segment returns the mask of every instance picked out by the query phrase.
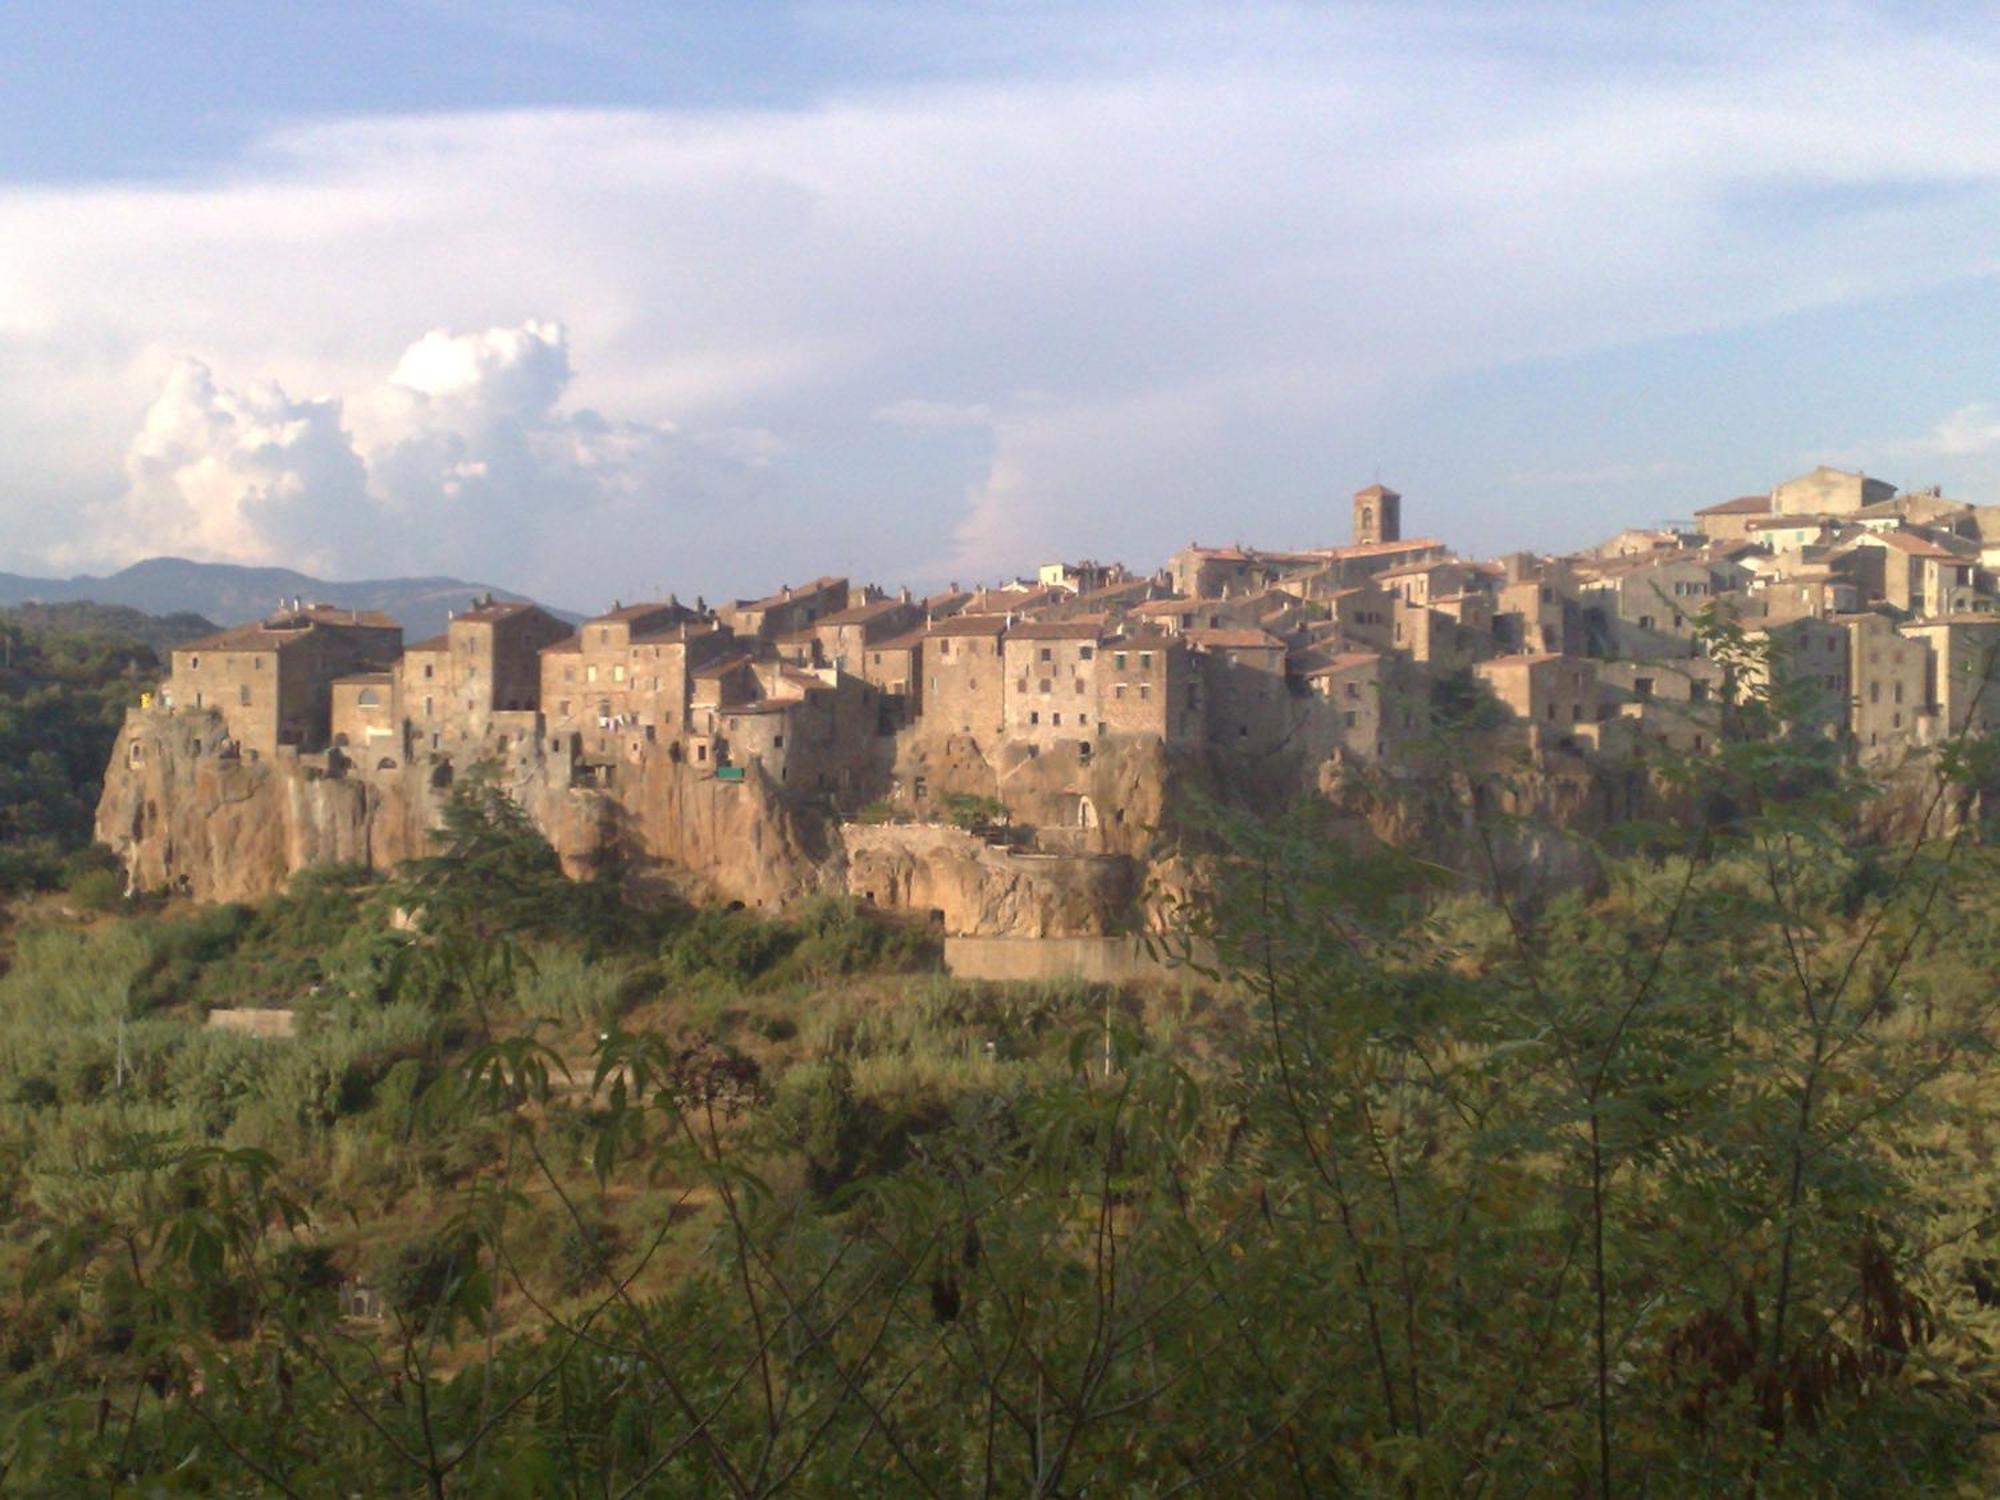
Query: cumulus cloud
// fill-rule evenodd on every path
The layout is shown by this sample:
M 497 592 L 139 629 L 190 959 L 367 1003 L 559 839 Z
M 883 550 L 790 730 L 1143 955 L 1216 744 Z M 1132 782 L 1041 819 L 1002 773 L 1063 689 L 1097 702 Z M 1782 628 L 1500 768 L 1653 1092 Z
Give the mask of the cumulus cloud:
M 616 558 L 624 538 L 672 525 L 677 508 L 745 500 L 756 491 L 766 449 L 739 432 L 709 442 L 683 436 L 672 424 L 620 420 L 560 406 L 572 376 L 567 337 L 559 323 L 531 321 L 469 334 L 433 329 L 406 349 L 387 379 L 342 398 L 294 399 L 271 379 L 231 388 L 199 360 L 174 360 L 127 453 L 127 490 L 98 515 L 95 551 L 124 561 L 164 550 L 207 560 L 299 565 L 339 575 L 391 567 L 403 558 L 490 576 L 513 576 L 527 554 L 553 576 L 583 583 L 594 559 Z
M 129 487 L 102 524 L 100 551 L 125 562 L 157 552 L 248 562 L 328 567 L 338 554 L 334 539 L 349 534 L 368 502 L 364 469 L 345 432 L 338 400 L 291 398 L 275 381 L 261 381 L 239 389 L 219 384 L 208 366 L 193 358 L 175 360 L 130 446 L 125 463 Z

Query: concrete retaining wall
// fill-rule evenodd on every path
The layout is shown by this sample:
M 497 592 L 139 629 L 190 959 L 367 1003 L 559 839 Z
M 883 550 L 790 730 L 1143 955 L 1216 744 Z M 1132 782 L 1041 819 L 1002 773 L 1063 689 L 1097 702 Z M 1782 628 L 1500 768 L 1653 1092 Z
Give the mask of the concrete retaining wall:
M 959 978 L 993 981 L 1029 982 L 1073 979 L 1113 984 L 1178 977 L 1187 973 L 1149 956 L 1137 937 L 1070 937 L 1028 938 L 997 936 L 950 936 L 945 939 L 944 962 L 948 971 Z

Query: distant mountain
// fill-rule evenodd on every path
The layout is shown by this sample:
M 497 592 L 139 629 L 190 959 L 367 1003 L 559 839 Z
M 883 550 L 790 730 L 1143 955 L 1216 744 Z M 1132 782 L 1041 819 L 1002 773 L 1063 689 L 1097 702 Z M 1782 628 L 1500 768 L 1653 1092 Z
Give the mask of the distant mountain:
M 87 575 L 59 580 L 0 573 L 0 605 L 81 601 L 127 606 L 158 617 L 190 612 L 227 625 L 263 618 L 280 603 L 295 597 L 345 608 L 383 611 L 403 623 L 408 641 L 442 633 L 451 610 L 465 608 L 475 596 L 490 594 L 499 601 L 527 597 L 497 587 L 448 577 L 397 578 L 343 582 L 324 581 L 290 569 L 196 562 L 174 558 L 154 558 L 103 577 Z M 583 617 L 552 608 L 558 616 L 575 624 Z
M 186 611 L 157 617 L 124 605 L 110 605 L 87 601 L 68 601 L 56 603 L 32 603 L 0 608 L 0 622 L 9 622 L 44 635 L 100 637 L 140 641 L 161 654 L 183 642 L 213 633 L 219 627 L 206 617 Z

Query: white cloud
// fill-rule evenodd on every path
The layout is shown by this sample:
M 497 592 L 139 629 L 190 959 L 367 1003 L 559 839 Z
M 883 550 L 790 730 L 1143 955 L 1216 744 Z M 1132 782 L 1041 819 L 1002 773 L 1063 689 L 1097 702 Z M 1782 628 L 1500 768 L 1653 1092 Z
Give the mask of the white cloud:
M 96 513 L 94 533 L 74 554 L 128 561 L 163 550 L 208 560 L 290 564 L 348 577 L 398 557 L 487 576 L 512 576 L 528 554 L 556 577 L 587 583 L 594 560 L 617 556 L 621 539 L 659 522 L 662 505 L 740 502 L 755 498 L 771 445 L 748 433 L 722 433 L 714 442 L 685 438 L 670 424 L 621 421 L 560 406 L 571 377 L 566 336 L 559 324 L 533 321 L 470 335 L 434 329 L 408 347 L 387 380 L 342 399 L 294 400 L 273 380 L 232 388 L 196 359 L 175 360 L 128 449 L 126 491 Z
M 873 414 L 874 419 L 891 425 L 925 431 L 944 431 L 985 428 L 991 425 L 993 412 L 989 403 L 951 403 L 915 398 L 906 398 L 877 408 Z
M 1624 25 L 1559 7 L 1508 22 L 1432 10 L 1272 8 L 1247 16 L 1184 5 L 1167 21 L 1098 9 L 1086 25 L 1046 24 L 1059 57 L 1002 48 L 986 21 L 956 82 L 895 82 L 779 110 L 522 112 L 322 123 L 272 132 L 223 173 L 170 186 L 0 187 L 0 492 L 23 495 L 4 567 L 46 555 L 56 522 L 29 516 L 117 486 L 119 457 L 159 389 L 150 351 L 200 350 L 220 377 L 337 393 L 379 528 L 325 543 L 351 568 L 475 568 L 570 598 L 666 579 L 685 593 L 755 589 L 846 555 L 889 577 L 942 560 L 989 575 L 1079 547 L 1147 562 L 1199 531 L 1322 538 L 1342 525 L 1339 500 L 1375 464 L 1399 481 L 1422 452 L 1381 450 L 1385 411 L 1459 377 L 1944 285 L 1990 272 L 2000 233 L 2000 133 L 1968 129 L 2000 89 L 2000 49 L 1981 31 L 1945 35 L 1859 8 L 1751 15 L 1722 6 Z M 151 551 L 184 534 L 239 549 L 315 544 L 275 520 L 322 482 L 281 452 L 154 482 L 165 524 L 120 546 Z M 1660 451 L 1637 411 L 1591 450 Z M 991 429 L 991 454 L 928 440 L 954 427 Z M 1856 110 L 1887 79 L 1922 78 L 1884 110 Z M 994 393 L 987 404 L 910 397 L 911 390 Z M 1483 524 L 1471 503 L 1425 528 Z M 925 35 L 946 53 L 953 23 L 931 19 Z
M 181 359 L 171 367 L 126 455 L 127 490 L 102 521 L 98 552 L 125 561 L 160 552 L 247 562 L 329 567 L 336 554 L 330 543 L 367 503 L 363 468 L 342 427 L 338 400 L 293 400 L 276 382 L 264 381 L 239 389 L 218 384 L 209 368 L 196 359 Z

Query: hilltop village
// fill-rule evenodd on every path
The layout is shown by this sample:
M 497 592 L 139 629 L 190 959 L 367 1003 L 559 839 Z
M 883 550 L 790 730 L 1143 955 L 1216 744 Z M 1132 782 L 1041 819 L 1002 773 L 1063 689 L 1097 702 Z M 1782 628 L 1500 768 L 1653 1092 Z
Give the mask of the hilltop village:
M 370 785 L 358 834 L 291 829 L 281 864 L 344 856 L 382 863 L 413 845 L 451 780 L 482 761 L 496 764 L 568 855 L 602 846 L 621 817 L 648 854 L 702 865 L 721 887 L 784 893 L 734 864 L 825 858 L 819 825 L 942 824 L 970 801 L 1011 825 L 1017 851 L 1130 857 L 1136 834 L 1112 830 L 1155 812 L 1176 764 L 1289 792 L 1328 784 L 1347 770 L 1393 769 L 1433 730 L 1432 706 L 1447 699 L 1481 706 L 1481 732 L 1534 766 L 1646 761 L 1659 746 L 1697 755 L 1711 749 L 1727 665 L 1704 652 L 1697 622 L 1725 616 L 1816 698 L 1816 727 L 1866 762 L 1885 766 L 1962 731 L 2000 727 L 2000 694 L 1980 694 L 1999 628 L 2000 511 L 1824 467 L 1760 493 L 1703 507 L 1684 525 L 1622 532 L 1585 553 L 1467 560 L 1439 540 L 1403 536 L 1404 498 L 1379 483 L 1354 494 L 1348 543 L 1291 552 L 1190 544 L 1150 575 L 1103 563 L 1048 564 L 1035 578 L 917 598 L 831 576 L 732 603 L 624 603 L 575 627 L 533 604 L 472 601 L 440 636 L 406 645 L 393 619 L 294 601 L 267 618 L 176 648 L 170 677 L 127 727 L 99 825 L 141 881 L 189 880 L 186 846 L 213 835 L 189 822 L 167 837 L 176 808 L 227 797 L 228 776 L 262 765 L 296 782 Z M 151 754 L 200 763 L 138 796 L 128 785 Z M 847 884 L 878 900 L 899 880 L 847 870 Z M 921 905 L 923 878 L 904 871 L 901 897 Z M 388 802 L 407 826 L 392 838 L 380 828 Z M 747 821 L 727 805 L 746 796 L 760 811 Z M 596 794 L 587 816 L 566 793 Z

